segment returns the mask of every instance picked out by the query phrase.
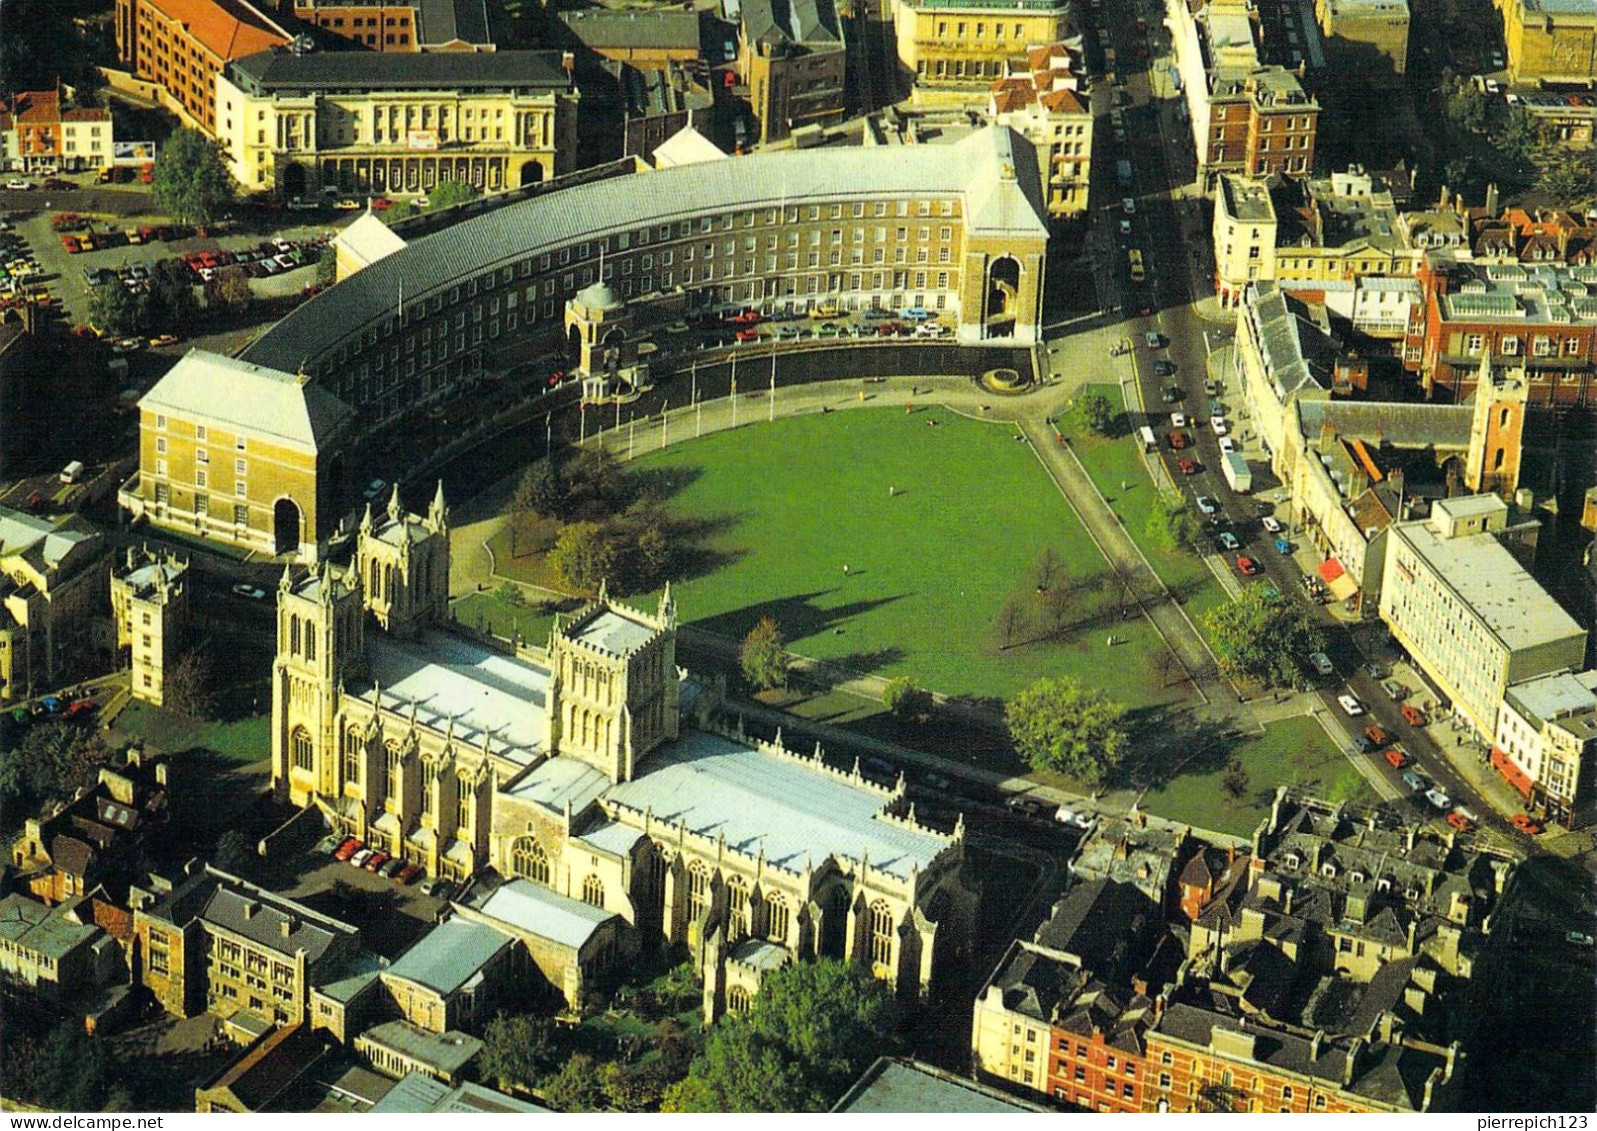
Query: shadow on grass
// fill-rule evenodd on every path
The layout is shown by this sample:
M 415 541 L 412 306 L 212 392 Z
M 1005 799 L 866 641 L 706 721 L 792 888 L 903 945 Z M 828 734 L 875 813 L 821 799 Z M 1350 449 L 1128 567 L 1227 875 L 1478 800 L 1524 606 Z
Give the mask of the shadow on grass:
M 1112 785 L 1151 791 L 1161 790 L 1179 776 L 1212 772 L 1227 765 L 1238 743 L 1238 737 L 1232 731 L 1200 721 L 1190 706 L 1155 706 L 1128 711 L 1125 720 L 1133 748 L 1141 755 L 1121 765 Z
M 628 495 L 638 504 L 657 506 L 680 494 L 702 477 L 705 471 L 702 467 L 674 466 L 628 470 Z
M 818 598 L 838 591 L 831 589 L 790 596 L 745 606 L 694 622 L 693 628 L 735 640 L 742 640 L 763 617 L 771 617 L 780 627 L 785 637 L 791 641 L 824 633 L 857 616 L 912 595 L 908 594 L 823 608 L 815 603 Z
M 826 669 L 838 669 L 838 679 L 827 679 L 828 671 L 817 672 L 811 682 L 828 689 L 847 678 L 845 673 L 868 675 L 904 660 L 907 654 L 898 646 L 885 646 L 871 650 L 855 652 L 823 662 Z

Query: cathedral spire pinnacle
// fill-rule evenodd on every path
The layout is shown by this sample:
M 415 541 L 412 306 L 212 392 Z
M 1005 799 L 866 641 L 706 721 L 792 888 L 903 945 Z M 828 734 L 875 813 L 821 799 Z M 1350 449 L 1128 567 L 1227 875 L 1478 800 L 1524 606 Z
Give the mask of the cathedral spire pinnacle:
M 438 479 L 435 494 L 428 513 L 428 524 L 435 531 L 439 531 L 447 527 L 448 517 L 448 509 L 445 497 L 442 479 Z
M 388 506 L 388 514 L 390 519 L 397 522 L 404 514 L 399 485 L 395 482 Z

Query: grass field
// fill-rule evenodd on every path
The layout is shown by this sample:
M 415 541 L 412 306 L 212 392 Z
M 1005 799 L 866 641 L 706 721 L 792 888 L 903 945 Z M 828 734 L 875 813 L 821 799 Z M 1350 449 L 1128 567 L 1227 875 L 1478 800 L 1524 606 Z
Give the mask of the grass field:
M 1122 517 L 1126 531 L 1136 543 L 1167 587 L 1183 601 L 1194 623 L 1201 624 L 1203 614 L 1228 600 L 1227 594 L 1205 563 L 1189 550 L 1167 550 L 1148 541 L 1145 524 L 1158 496 L 1138 451 L 1141 442 L 1130 431 L 1112 438 L 1100 437 L 1083 428 L 1067 429 L 1073 450 L 1113 510 Z M 1122 389 L 1117 385 L 1099 384 L 1084 388 L 1105 394 L 1119 409 L 1124 407 Z
M 642 470 L 677 469 L 686 485 L 667 504 L 675 514 L 703 521 L 714 567 L 673 587 L 684 622 L 738 640 L 765 614 L 779 621 L 794 651 L 883 675 L 905 675 L 940 692 L 1004 696 L 1042 676 L 1072 675 L 1137 709 L 1169 703 L 1182 697 L 1157 671 L 1164 645 L 1146 621 L 1121 619 L 1114 601 L 1081 599 L 1060 638 L 1043 640 L 1026 625 L 1005 633 L 1005 604 L 1034 599 L 1036 562 L 1047 547 L 1060 563 L 1053 585 L 1070 588 L 1101 579 L 1108 570 L 1074 514 L 1028 448 L 1009 427 L 981 424 L 935 408 L 909 414 L 892 410 L 807 415 L 722 433 L 638 459 Z
M 225 722 L 194 722 L 185 720 L 151 705 L 135 701 L 130 703 L 117 717 L 115 724 L 117 730 L 142 739 L 163 751 L 174 753 L 197 749 L 209 750 L 230 762 L 244 764 L 268 759 L 271 751 L 269 702 L 264 705 L 268 711 Z
M 532 604 L 515 604 L 506 600 L 493 590 L 470 594 L 454 602 L 451 607 L 452 616 L 459 623 L 473 629 L 484 629 L 494 635 L 508 639 L 516 631 L 520 632 L 524 641 L 540 646 L 546 644 L 553 615 Z
M 1379 799 L 1313 718 L 1295 717 L 1269 724 L 1264 734 L 1237 740 L 1221 753 L 1210 753 L 1201 768 L 1197 767 L 1144 794 L 1143 807 L 1163 817 L 1215 831 L 1244 835 L 1251 833 L 1268 810 L 1277 784 L 1311 787 L 1315 795 L 1335 800 L 1373 802 Z M 1249 785 L 1240 799 L 1231 797 L 1222 786 L 1226 765 L 1232 759 L 1239 761 L 1247 773 Z

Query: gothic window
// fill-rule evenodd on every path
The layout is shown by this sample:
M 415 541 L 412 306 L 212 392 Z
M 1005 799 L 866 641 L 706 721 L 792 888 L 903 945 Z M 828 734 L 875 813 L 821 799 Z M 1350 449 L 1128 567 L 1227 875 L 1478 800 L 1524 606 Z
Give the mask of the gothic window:
M 582 888 L 582 901 L 598 908 L 604 908 L 604 891 L 603 884 L 597 876 L 590 874 L 585 879 Z
M 402 756 L 396 746 L 388 745 L 387 750 L 386 764 L 387 770 L 385 788 L 385 797 L 390 801 L 396 800 L 398 796 L 398 788 L 402 762 Z
M 435 818 L 438 817 L 440 784 L 440 776 L 436 766 L 426 765 L 423 771 L 423 807 L 426 814 Z
M 316 660 L 316 636 L 311 622 L 307 621 L 304 634 L 305 656 L 307 660 L 312 661 Z
M 751 1002 L 751 995 L 745 986 L 737 985 L 729 988 L 727 992 L 727 1007 L 730 1012 L 744 1013 L 749 1009 Z
M 697 921 L 707 912 L 709 905 L 710 886 L 708 872 L 700 862 L 693 862 L 688 871 L 688 919 Z
M 519 876 L 534 882 L 547 885 L 550 877 L 549 861 L 541 845 L 532 836 L 525 836 L 515 841 L 512 850 L 512 871 Z
M 471 782 L 466 776 L 462 775 L 457 780 L 457 811 L 456 822 L 458 830 L 469 831 L 472 822 L 474 797 Z
M 727 885 L 727 942 L 734 942 L 749 934 L 749 895 L 748 890 L 741 878 L 735 877 Z
M 885 901 L 877 901 L 870 908 L 870 947 L 871 959 L 874 965 L 885 966 L 890 964 L 892 957 L 893 927 L 891 910 Z
M 296 616 L 291 616 L 290 620 L 289 645 L 291 654 L 298 654 L 300 651 L 300 619 Z
M 343 753 L 343 776 L 345 781 L 358 783 L 361 776 L 361 753 L 364 742 L 358 730 L 351 729 L 345 733 Z
M 373 599 L 381 599 L 381 576 L 379 564 L 374 560 L 370 564 L 370 580 L 369 584 Z
M 297 769 L 308 771 L 312 769 L 313 763 L 313 746 L 310 734 L 303 726 L 297 726 L 291 731 L 290 742 L 293 766 Z
M 789 927 L 789 909 L 785 900 L 780 895 L 772 895 L 767 898 L 766 909 L 767 916 L 766 937 L 773 942 L 786 944 Z

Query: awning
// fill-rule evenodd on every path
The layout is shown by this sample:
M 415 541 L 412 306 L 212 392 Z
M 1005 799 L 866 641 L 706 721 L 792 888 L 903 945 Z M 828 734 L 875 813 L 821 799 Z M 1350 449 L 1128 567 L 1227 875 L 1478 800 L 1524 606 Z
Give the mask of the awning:
M 1358 592 L 1358 586 L 1335 558 L 1328 558 L 1318 566 L 1319 576 L 1328 586 L 1333 597 L 1338 600 L 1347 599 Z
M 1490 756 L 1491 765 L 1498 770 L 1509 784 L 1524 797 L 1529 799 L 1533 791 L 1533 782 L 1509 757 L 1505 752 L 1494 746 Z

